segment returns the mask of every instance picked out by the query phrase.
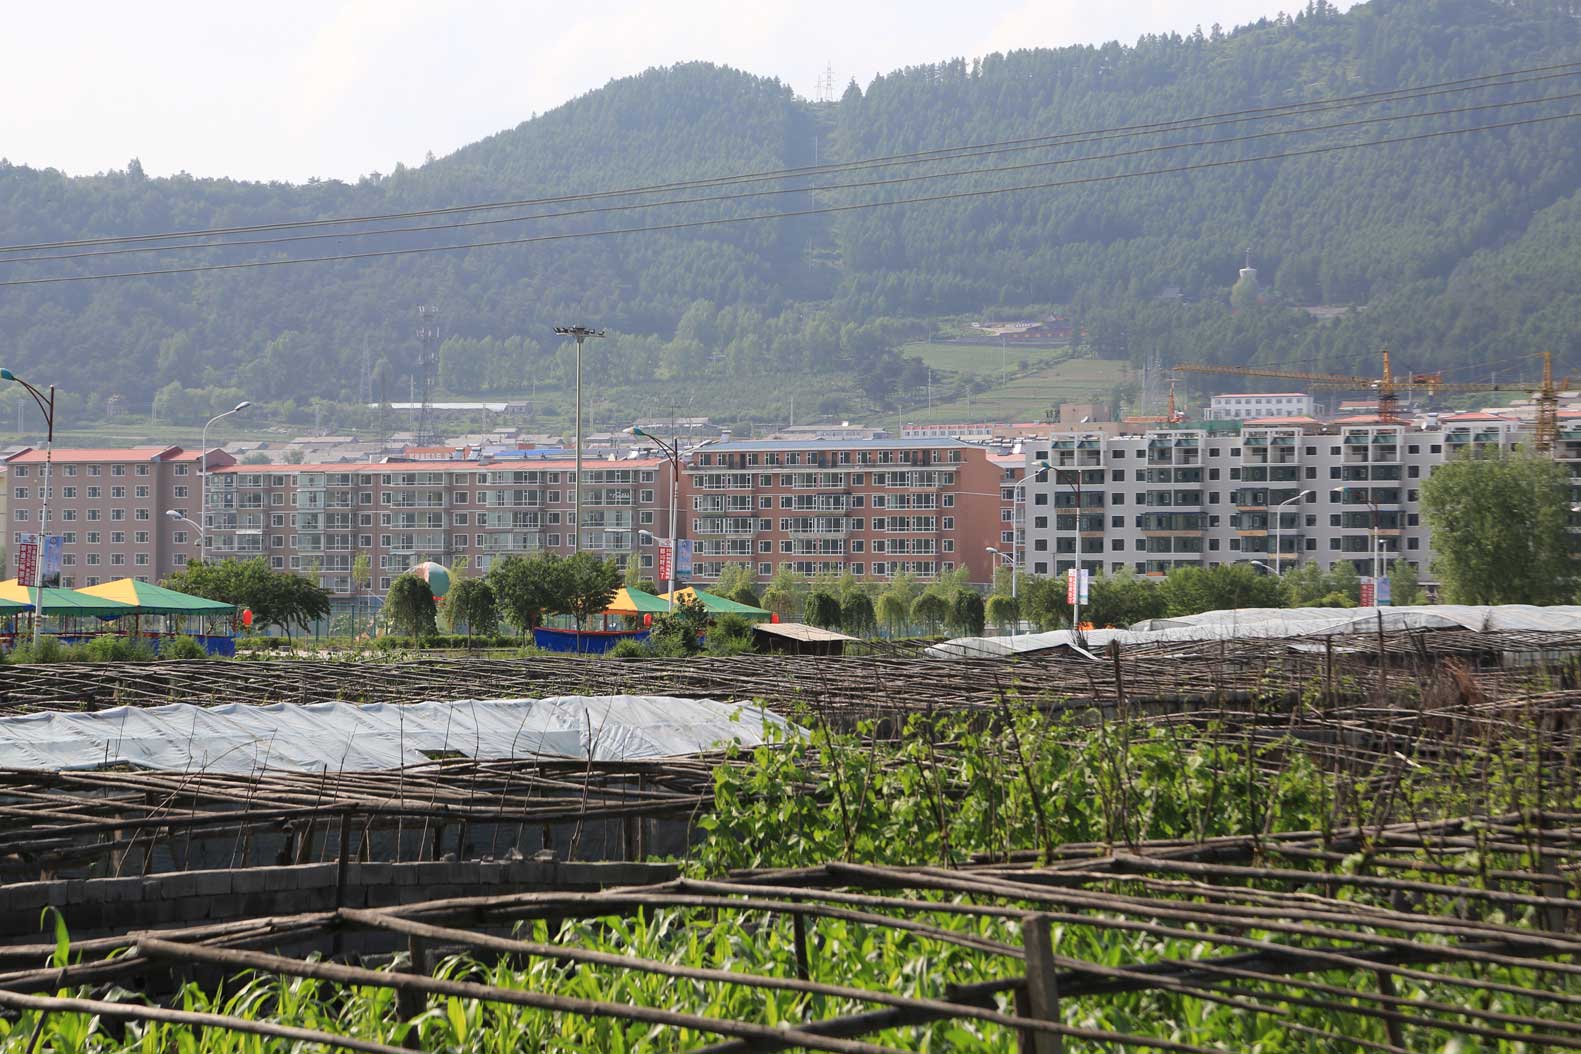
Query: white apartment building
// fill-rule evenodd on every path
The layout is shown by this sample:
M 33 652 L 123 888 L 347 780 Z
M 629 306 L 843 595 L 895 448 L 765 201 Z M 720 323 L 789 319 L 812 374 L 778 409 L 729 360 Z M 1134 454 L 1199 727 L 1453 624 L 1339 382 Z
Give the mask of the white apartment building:
M 1162 429 L 1129 436 L 1069 435 L 1026 444 L 1026 473 L 1046 460 L 1054 467 L 1026 485 L 1024 502 L 1015 511 L 1023 571 L 1040 575 L 1061 573 L 1077 563 L 1095 575 L 1125 571 L 1161 576 L 1176 566 L 1252 562 L 1287 571 L 1300 562 L 1316 562 L 1326 569 L 1339 560 L 1350 560 L 1362 576 L 1372 575 L 1375 545 L 1383 565 L 1402 558 L 1427 578 L 1432 556 L 1431 537 L 1420 515 L 1420 486 L 1438 465 L 1465 448 L 1512 447 L 1517 441 L 1518 423 L 1482 413 L 1445 416 L 1437 429 L 1423 430 L 1370 417 L 1327 424 L 1248 423 L 1237 431 Z M 1581 425 L 1563 433 L 1555 456 L 1573 462 L 1572 476 L 1581 475 Z
M 1315 410 L 1313 397 L 1304 393 L 1233 393 L 1213 396 L 1205 415 L 1207 420 L 1250 420 L 1273 417 L 1302 417 L 1311 416 Z

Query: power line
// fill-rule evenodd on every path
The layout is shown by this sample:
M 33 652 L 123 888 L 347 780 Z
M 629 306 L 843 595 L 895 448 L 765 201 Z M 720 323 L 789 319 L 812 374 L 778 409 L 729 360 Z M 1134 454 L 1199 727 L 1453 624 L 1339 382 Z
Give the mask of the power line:
M 0 259 L 0 265 L 84 259 L 135 254 L 250 247 L 312 241 L 434 232 L 695 204 L 709 204 L 780 195 L 861 189 L 948 178 L 992 175 L 1195 148 L 1223 146 L 1269 138 L 1459 115 L 1491 109 L 1500 109 L 1581 98 L 1581 91 L 1413 113 L 1393 114 L 1332 123 L 1261 131 L 1232 137 L 1163 144 L 1107 153 L 982 168 L 971 168 L 897 176 L 879 180 L 800 187 L 782 187 L 734 193 L 594 207 L 546 213 L 373 230 L 283 235 L 279 237 L 152 246 L 148 245 Z
M 1137 134 L 1157 134 L 1246 120 L 1263 120 L 1331 109 L 1405 101 L 1430 95 L 1498 88 L 1581 73 L 1581 61 L 1487 74 L 1429 84 L 1328 99 L 1227 111 L 1184 118 L 889 155 L 842 163 L 798 167 L 595 192 L 368 215 L 156 233 L 0 246 L 0 253 L 178 239 L 388 221 L 639 195 L 824 174 L 905 163 L 954 159 L 1016 149 L 1035 149 Z
M 327 256 L 239 262 L 95 274 L 0 281 L 0 288 L 249 269 L 311 263 L 327 263 L 541 243 L 630 234 L 661 232 L 840 213 L 910 204 L 922 204 L 1174 174 L 1389 145 L 1542 124 L 1581 116 L 1581 112 L 1574 112 L 1515 120 L 1461 129 L 1449 129 L 1359 142 L 1330 144 L 1244 158 L 1219 160 L 1129 173 L 1113 173 L 1008 187 L 944 193 L 883 201 L 872 201 L 824 207 L 592 231 L 537 235 L 520 238 L 342 254 Z

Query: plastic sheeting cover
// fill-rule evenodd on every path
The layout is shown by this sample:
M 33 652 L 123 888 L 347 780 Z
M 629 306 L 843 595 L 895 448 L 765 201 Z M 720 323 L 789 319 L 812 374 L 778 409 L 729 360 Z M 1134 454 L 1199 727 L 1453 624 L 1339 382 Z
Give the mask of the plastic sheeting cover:
M 1402 607 L 1330 608 L 1252 608 L 1219 610 L 1175 618 L 1147 620 L 1128 629 L 1092 630 L 1078 636 L 1067 630 L 1022 635 L 959 638 L 927 648 L 926 654 L 934 658 L 1000 657 L 1064 647 L 1085 655 L 1118 640 L 1122 645 L 1242 639 L 1279 639 L 1336 635 L 1377 630 L 1380 614 L 1384 631 L 1457 628 L 1478 631 L 1581 632 L 1581 606 L 1481 605 L 1419 605 Z
M 56 770 L 95 767 L 117 762 L 158 770 L 251 773 L 265 768 L 306 772 L 370 771 L 423 763 L 444 752 L 484 760 L 540 755 L 604 761 L 688 755 L 733 741 L 752 747 L 764 741 L 767 727 L 789 728 L 783 719 L 758 707 L 707 700 L 649 695 L 470 700 L 399 705 L 343 703 L 198 706 L 178 703 L 146 708 L 120 707 L 92 713 L 44 712 L 0 719 L 0 768 Z

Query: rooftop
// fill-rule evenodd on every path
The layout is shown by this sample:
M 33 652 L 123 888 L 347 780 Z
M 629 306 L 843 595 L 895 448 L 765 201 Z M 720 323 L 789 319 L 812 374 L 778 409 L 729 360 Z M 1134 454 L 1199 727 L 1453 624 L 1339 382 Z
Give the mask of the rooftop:
M 1289 397 L 1306 398 L 1309 394 L 1302 392 L 1273 392 L 1269 393 L 1261 392 L 1224 393 L 1213 397 L 1216 399 L 1223 398 L 1260 398 Z
M 945 448 L 978 449 L 982 448 L 952 438 L 935 437 L 931 438 L 888 438 L 864 440 L 829 440 L 823 439 L 730 441 L 711 444 L 704 449 L 708 452 L 751 452 L 768 451 L 847 450 L 855 448 L 872 449 L 936 449 Z
M 55 463 L 99 463 L 112 462 L 125 463 L 162 461 L 171 462 L 197 462 L 201 456 L 198 451 L 188 451 L 178 446 L 145 445 L 119 448 L 56 448 L 49 459 Z M 46 451 L 35 448 L 25 448 L 6 459 L 9 464 L 42 464 L 46 459 Z M 211 459 L 224 453 L 218 448 L 212 448 Z

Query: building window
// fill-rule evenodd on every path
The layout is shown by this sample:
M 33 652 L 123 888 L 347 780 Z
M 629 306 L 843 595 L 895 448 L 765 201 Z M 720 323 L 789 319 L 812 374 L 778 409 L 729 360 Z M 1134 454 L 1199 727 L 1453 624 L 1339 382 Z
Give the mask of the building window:
M 135 563 L 139 566 L 147 566 L 149 562 L 149 558 L 148 553 L 140 552 L 135 555 Z
M 173 496 L 178 499 L 186 499 L 189 495 L 189 488 L 183 485 L 178 485 L 173 488 Z

